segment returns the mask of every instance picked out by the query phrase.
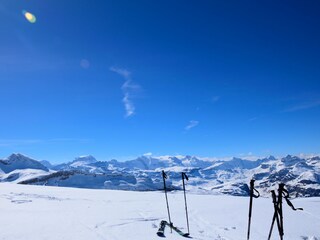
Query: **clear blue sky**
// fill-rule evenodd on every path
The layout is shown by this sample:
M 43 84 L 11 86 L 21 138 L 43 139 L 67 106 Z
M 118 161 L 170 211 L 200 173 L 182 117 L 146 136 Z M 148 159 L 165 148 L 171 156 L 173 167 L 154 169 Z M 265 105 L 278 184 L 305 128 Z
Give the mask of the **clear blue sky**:
M 78 155 L 91 154 L 102 160 L 113 158 L 125 159 L 151 152 L 156 155 L 171 154 L 186 154 L 204 156 L 237 156 L 250 153 L 254 155 L 313 153 L 320 153 L 320 1 L 314 1 L 149 1 L 116 0 L 112 1 L 75 0 L 65 1 L 47 0 L 43 1 L 1 0 L 0 8 L 0 157 L 4 157 L 13 152 L 20 152 L 38 159 L 45 159 L 55 162 L 71 160 Z M 23 9 L 34 14 L 37 21 L 30 24 L 22 13 Z

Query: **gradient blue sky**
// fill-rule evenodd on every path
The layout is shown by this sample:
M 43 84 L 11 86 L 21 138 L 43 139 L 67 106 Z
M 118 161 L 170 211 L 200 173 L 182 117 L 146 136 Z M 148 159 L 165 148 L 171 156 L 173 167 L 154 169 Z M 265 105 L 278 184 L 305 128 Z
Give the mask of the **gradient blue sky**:
M 0 157 L 4 157 L 13 152 L 20 152 L 38 159 L 45 159 L 55 162 L 68 161 L 79 155 L 91 154 L 100 160 L 107 160 L 111 158 L 128 159 L 151 151 L 154 155 L 174 154 L 185 154 L 205 156 L 279 155 L 305 153 L 318 153 L 320 148 L 320 1 L 151 1 L 116 0 L 112 1 L 74 0 L 67 1 L 45 0 L 1 0 L 0 8 Z M 32 13 L 38 18 L 35 24 L 29 23 L 22 13 L 23 9 Z

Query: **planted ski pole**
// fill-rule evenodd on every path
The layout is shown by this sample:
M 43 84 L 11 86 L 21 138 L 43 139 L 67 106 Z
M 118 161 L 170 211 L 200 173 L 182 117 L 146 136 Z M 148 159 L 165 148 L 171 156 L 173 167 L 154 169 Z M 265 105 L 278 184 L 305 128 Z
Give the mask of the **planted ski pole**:
M 285 185 L 281 183 L 279 184 L 278 193 L 278 199 L 276 196 L 275 191 L 271 190 L 273 202 L 274 208 L 274 213 L 271 226 L 269 233 L 268 240 L 272 239 L 271 238 L 272 232 L 274 225 L 275 220 L 277 221 L 277 225 L 279 234 L 281 240 L 283 239 L 283 226 L 282 207 L 282 193 L 284 186 Z
M 247 240 L 251 239 L 250 238 L 251 219 L 252 213 L 252 208 L 253 198 L 257 198 L 261 195 L 260 194 L 254 187 L 254 181 L 255 181 L 253 178 L 250 182 L 250 197 L 249 210 L 248 227 L 247 236 Z M 256 195 L 255 193 L 256 191 Z
M 173 225 L 171 221 L 169 206 L 168 201 L 167 195 L 166 182 L 167 176 L 165 172 L 163 171 L 165 170 L 162 170 L 162 174 L 164 186 L 164 189 L 166 201 L 167 208 L 169 221 L 171 232 L 172 234 L 172 225 Z
M 186 196 L 185 185 L 185 181 L 183 180 L 187 180 L 188 182 L 188 175 L 187 177 L 186 173 L 182 172 L 182 180 L 183 184 L 184 198 L 185 204 L 186 218 L 187 224 L 188 234 L 187 232 L 188 236 L 190 234 L 189 225 L 188 214 L 187 203 Z
M 281 183 L 280 185 L 279 183 L 278 196 L 278 200 L 276 200 L 276 196 L 274 191 L 272 191 L 271 190 L 273 199 L 275 212 L 273 218 L 272 223 L 269 234 L 268 240 L 270 240 L 272 232 L 273 227 L 274 225 L 274 221 L 277 220 L 277 222 L 280 238 L 282 240 L 284 235 L 283 217 L 282 202 L 283 198 L 284 198 L 289 206 L 295 211 L 299 210 L 303 210 L 303 208 L 295 208 L 289 199 L 289 192 L 284 188 L 285 184 Z
M 279 184 L 278 195 L 278 208 L 280 220 L 280 226 L 279 230 L 280 238 L 282 240 L 283 238 L 284 233 L 283 224 L 283 218 L 282 197 L 284 196 L 282 196 L 284 188 L 284 184 L 282 183 Z
M 281 228 L 280 226 L 279 213 L 278 213 L 279 211 L 277 198 L 274 190 L 271 191 L 273 201 L 274 209 L 274 213 L 271 226 L 268 237 L 268 240 L 272 239 L 271 238 L 272 232 L 274 225 L 275 220 L 277 221 L 277 225 L 279 233 L 280 235 L 280 228 Z

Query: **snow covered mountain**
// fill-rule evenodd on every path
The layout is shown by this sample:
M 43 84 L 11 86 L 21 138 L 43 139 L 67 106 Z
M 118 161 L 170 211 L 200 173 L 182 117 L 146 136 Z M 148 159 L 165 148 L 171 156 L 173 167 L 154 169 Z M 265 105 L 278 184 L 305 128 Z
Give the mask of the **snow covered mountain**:
M 39 162 L 35 160 L 25 156 L 21 154 L 12 154 L 7 158 L 3 160 L 0 160 L 0 167 L 3 172 L 7 173 L 17 169 L 38 169 L 46 171 L 48 171 L 48 168 L 47 168 L 42 164 Z
M 121 162 L 116 160 L 104 161 L 98 161 L 92 156 L 83 156 L 64 164 L 52 165 L 46 161 L 39 162 L 19 154 L 14 154 L 4 160 L 0 160 L 0 181 L 8 181 L 26 184 L 91 188 L 98 188 L 128 190 L 149 191 L 162 189 L 163 185 L 161 171 L 165 170 L 169 177 L 167 184 L 170 189 L 177 190 L 182 188 L 181 172 L 186 172 L 190 178 L 187 184 L 187 190 L 209 194 L 226 194 L 242 196 L 248 195 L 249 189 L 247 185 L 251 178 L 255 178 L 257 188 L 265 195 L 269 195 L 270 190 L 276 188 L 278 183 L 284 182 L 293 196 L 320 196 L 320 157 L 302 158 L 290 155 L 277 159 L 272 156 L 254 161 L 237 158 L 228 161 L 222 160 L 209 160 L 198 158 L 194 156 L 170 156 L 162 157 L 142 156 L 132 160 Z
M 0 158 L 0 181 L 5 182 L 13 182 L 18 183 L 24 180 L 30 179 L 35 177 L 47 175 L 49 173 L 49 169 L 39 162 L 35 160 L 25 156 L 21 154 L 12 154 L 8 158 L 1 160 Z

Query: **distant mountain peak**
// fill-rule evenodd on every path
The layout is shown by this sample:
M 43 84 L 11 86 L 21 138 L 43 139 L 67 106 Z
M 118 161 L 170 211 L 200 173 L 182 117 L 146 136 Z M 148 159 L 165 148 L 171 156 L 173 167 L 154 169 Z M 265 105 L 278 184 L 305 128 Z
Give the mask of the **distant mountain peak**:
M 271 156 L 267 157 L 268 160 L 276 160 L 276 159 L 273 155 L 269 155 Z
M 78 162 L 93 163 L 97 162 L 96 158 L 95 158 L 91 155 L 83 155 L 85 156 L 80 156 L 74 159 L 73 162 L 73 163 Z
M 19 153 L 14 153 L 12 154 L 8 157 L 5 159 L 9 162 L 23 160 L 30 160 L 37 161 L 29 157 Z
M 282 161 L 280 162 L 284 163 L 284 165 L 288 166 L 292 166 L 296 164 L 305 162 L 305 159 L 301 158 L 300 158 L 297 156 L 288 155 L 280 160 Z
M 48 161 L 46 160 L 43 160 L 39 161 L 40 163 L 49 169 L 50 169 L 54 166 Z
M 0 167 L 0 168 L 6 173 L 10 172 L 16 169 L 38 169 L 46 171 L 48 171 L 48 168 L 46 167 L 38 161 L 19 153 L 13 153 L 3 161 Z
M 7 158 L 18 157 L 28 157 L 20 153 L 13 153 Z
M 287 160 L 291 161 L 289 160 L 295 160 L 302 159 L 297 156 L 292 155 L 288 154 L 287 156 L 282 158 L 282 159 L 286 161 Z

